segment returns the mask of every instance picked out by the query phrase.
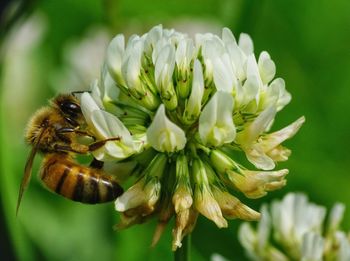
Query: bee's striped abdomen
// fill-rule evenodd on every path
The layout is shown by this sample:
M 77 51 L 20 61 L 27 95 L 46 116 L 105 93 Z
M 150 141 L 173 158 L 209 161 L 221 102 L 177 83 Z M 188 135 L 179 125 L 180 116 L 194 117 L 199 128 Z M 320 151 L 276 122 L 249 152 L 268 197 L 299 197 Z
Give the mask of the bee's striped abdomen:
M 75 163 L 69 160 L 68 156 L 53 154 L 49 154 L 44 161 L 41 172 L 41 178 L 44 184 L 52 191 L 74 201 L 90 204 L 102 203 L 111 201 L 115 199 L 123 193 L 123 190 L 119 184 L 110 176 L 105 174 L 100 170 L 83 166 Z

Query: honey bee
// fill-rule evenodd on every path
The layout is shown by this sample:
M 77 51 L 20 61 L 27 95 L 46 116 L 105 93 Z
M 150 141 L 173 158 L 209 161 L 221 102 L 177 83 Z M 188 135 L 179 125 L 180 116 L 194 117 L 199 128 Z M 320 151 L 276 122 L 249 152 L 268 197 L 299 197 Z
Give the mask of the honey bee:
M 31 177 L 33 161 L 37 152 L 44 154 L 39 175 L 44 185 L 50 190 L 71 200 L 89 204 L 102 203 L 112 201 L 122 194 L 123 190 L 114 177 L 106 174 L 102 169 L 102 162 L 94 160 L 90 166 L 85 166 L 78 163 L 73 159 L 74 154 L 86 154 L 103 146 L 107 141 L 120 139 L 118 137 L 94 142 L 89 145 L 80 144 L 76 139 L 80 136 L 89 136 L 95 138 L 86 129 L 86 123 L 80 107 L 79 100 L 72 94 L 64 94 L 56 96 L 50 103 L 50 106 L 44 107 L 38 110 L 29 121 L 25 137 L 27 143 L 31 145 L 32 149 L 25 165 L 24 174 L 20 187 L 16 211 L 17 214 L 23 194 L 27 187 Z

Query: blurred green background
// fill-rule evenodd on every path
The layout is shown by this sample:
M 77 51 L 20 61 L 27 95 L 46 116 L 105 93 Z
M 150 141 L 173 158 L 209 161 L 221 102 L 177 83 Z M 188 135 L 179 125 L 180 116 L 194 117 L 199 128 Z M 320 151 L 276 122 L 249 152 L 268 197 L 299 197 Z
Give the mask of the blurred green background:
M 264 0 L 189 0 L 120 1 L 66 0 L 56 1 L 43 1 L 3 2 L 2 9 L 0 84 L 1 114 L 0 142 L 1 156 L 0 160 L 1 224 L 0 260 L 172 260 L 170 225 L 155 249 L 150 247 L 155 222 L 118 232 L 111 231 L 118 218 L 112 204 L 93 206 L 87 206 L 66 200 L 47 191 L 43 188 L 37 178 L 33 179 L 22 203 L 19 216 L 15 218 L 15 209 L 18 190 L 29 149 L 24 143 L 23 135 L 27 120 L 36 109 L 46 104 L 47 100 L 59 92 L 89 88 L 89 83 L 97 77 L 108 41 L 117 33 L 143 33 L 160 23 L 167 27 L 190 33 L 211 31 L 219 34 L 223 26 L 229 27 L 237 37 L 241 31 L 250 34 L 254 42 L 256 55 L 266 49 L 276 64 L 278 76 L 285 79 L 287 88 L 293 97 L 292 101 L 276 118 L 274 129 L 278 129 L 290 123 L 302 115 L 306 115 L 306 123 L 295 137 L 285 144 L 294 151 L 288 162 L 280 164 L 278 168 L 289 168 L 288 185 L 280 191 L 271 193 L 267 197 L 252 201 L 243 201 L 256 209 L 273 198 L 280 198 L 289 191 L 305 191 L 314 202 L 330 207 L 337 201 L 343 202 L 350 208 L 349 171 L 350 155 L 350 0 L 327 1 L 323 0 L 286 0 L 282 1 Z M 231 221 L 228 229 L 220 230 L 201 216 L 193 234 L 192 260 L 209 260 L 212 253 L 219 253 L 231 260 L 247 260 L 237 240 L 237 228 L 241 221 Z M 342 228 L 350 230 L 350 209 L 347 210 Z M 36 158 L 34 169 L 35 174 L 40 163 L 40 157 Z

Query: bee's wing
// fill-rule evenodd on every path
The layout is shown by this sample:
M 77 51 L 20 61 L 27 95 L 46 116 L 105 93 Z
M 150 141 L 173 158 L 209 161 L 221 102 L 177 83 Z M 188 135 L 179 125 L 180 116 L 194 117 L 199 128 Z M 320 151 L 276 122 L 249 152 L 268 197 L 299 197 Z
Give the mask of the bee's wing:
M 30 181 L 31 176 L 32 172 L 32 167 L 34 159 L 38 149 L 38 145 L 34 146 L 33 147 L 28 158 L 25 166 L 24 173 L 20 187 L 17 203 L 16 212 L 16 217 L 17 215 L 22 198 L 23 194 L 27 187 Z

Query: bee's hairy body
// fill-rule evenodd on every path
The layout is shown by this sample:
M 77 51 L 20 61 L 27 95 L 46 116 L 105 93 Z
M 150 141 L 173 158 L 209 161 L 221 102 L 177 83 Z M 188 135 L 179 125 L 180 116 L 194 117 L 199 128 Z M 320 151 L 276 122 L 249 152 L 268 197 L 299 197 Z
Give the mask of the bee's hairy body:
M 45 154 L 52 152 L 66 152 L 87 153 L 90 149 L 85 145 L 83 145 L 76 142 L 77 135 L 74 131 L 68 132 L 60 132 L 60 130 L 69 128 L 71 129 L 78 128 L 68 123 L 64 117 L 59 112 L 56 108 L 48 107 L 43 107 L 37 111 L 31 119 L 28 124 L 26 135 L 26 142 L 34 147 L 36 143 L 37 148 L 40 152 Z M 67 150 L 69 145 L 71 151 L 65 151 L 65 147 Z
M 50 190 L 71 200 L 91 204 L 102 203 L 114 200 L 123 193 L 123 190 L 114 177 L 106 174 L 101 168 L 101 162 L 97 162 L 96 166 L 85 166 L 76 162 L 73 157 L 76 154 L 86 154 L 99 148 L 105 144 L 108 140 L 119 140 L 117 136 L 109 139 L 94 142 L 89 145 L 82 144 L 77 141 L 79 136 L 86 136 L 95 139 L 95 137 L 89 133 L 78 100 L 72 95 L 59 95 L 50 102 L 50 106 L 44 107 L 38 110 L 29 121 L 25 137 L 28 144 L 32 146 L 32 150 L 27 161 L 19 193 L 17 205 L 17 212 L 24 192 L 30 181 L 33 161 L 36 153 L 39 152 L 43 154 L 44 158 L 41 166 L 40 177 L 46 187 Z

